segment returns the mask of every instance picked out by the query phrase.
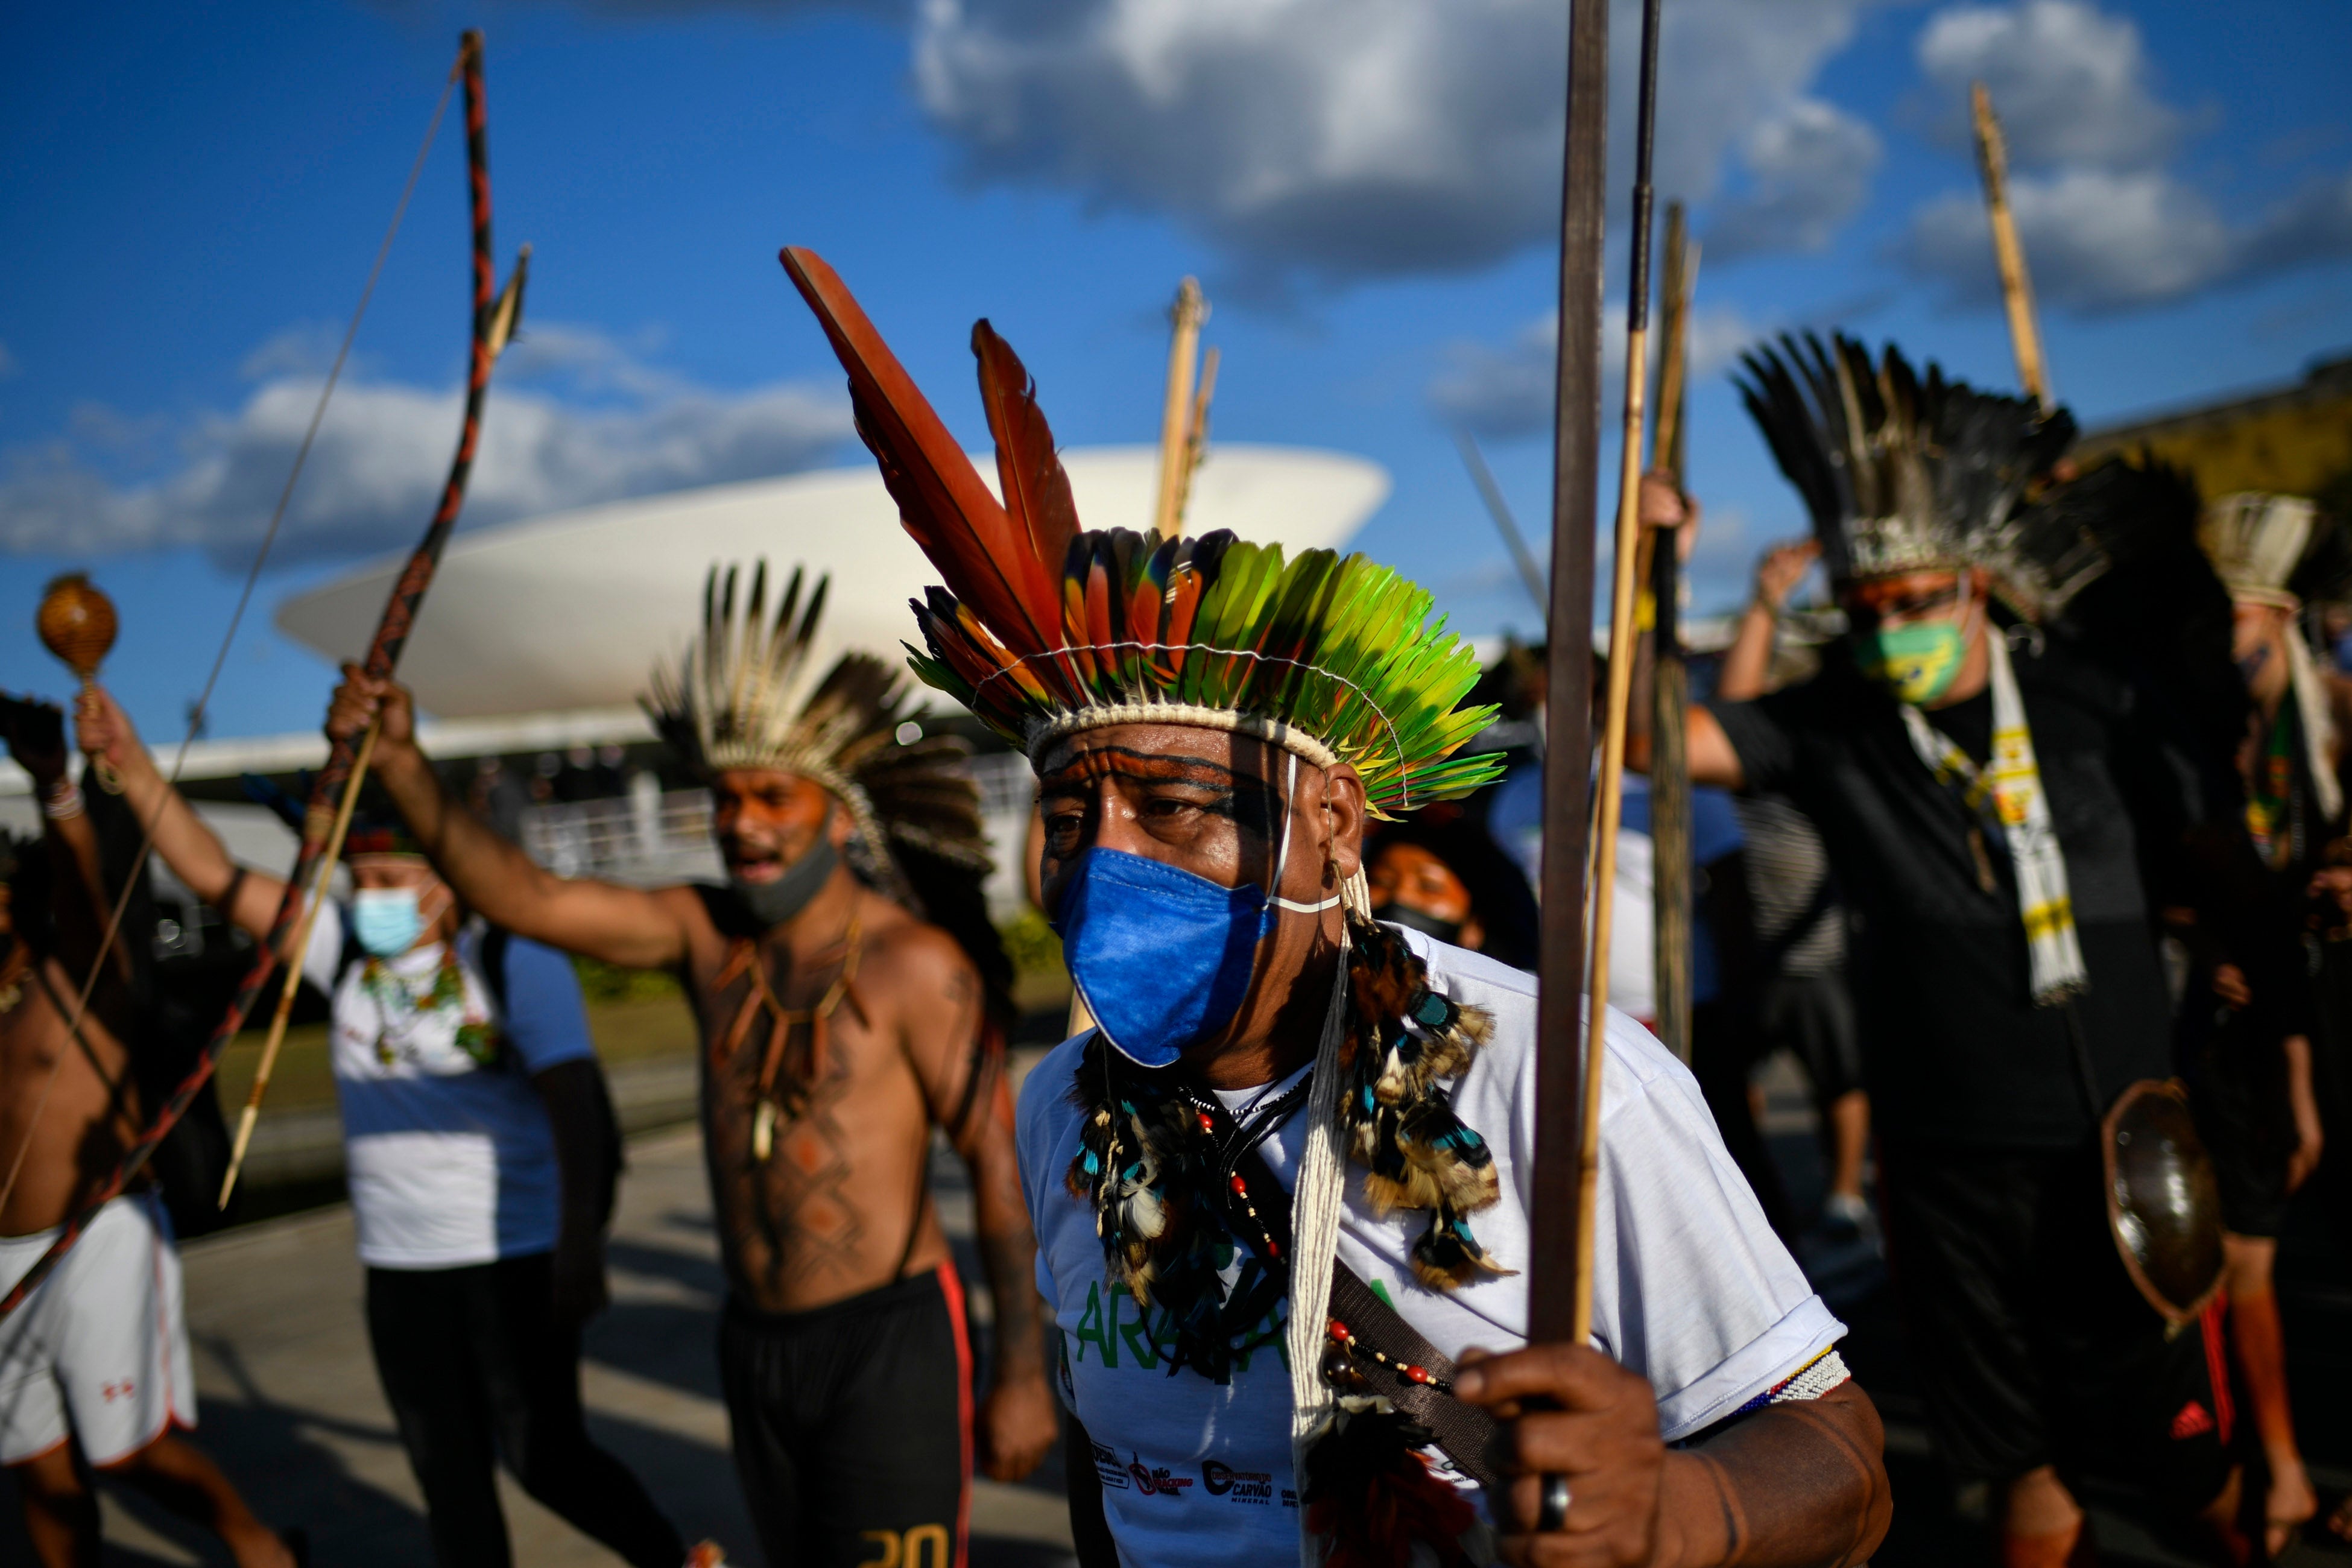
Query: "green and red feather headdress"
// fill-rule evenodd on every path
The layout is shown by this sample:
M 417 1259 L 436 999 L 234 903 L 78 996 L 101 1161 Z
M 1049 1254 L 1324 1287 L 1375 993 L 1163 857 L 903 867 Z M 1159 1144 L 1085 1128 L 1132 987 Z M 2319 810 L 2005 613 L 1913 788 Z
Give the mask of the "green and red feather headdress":
M 1429 593 L 1362 555 L 1312 549 L 1287 560 L 1280 546 L 1239 541 L 1228 531 L 1165 541 L 1123 529 L 1081 531 L 1068 484 L 1027 371 L 984 319 L 972 328 L 982 395 L 996 448 L 1002 501 L 991 491 L 836 274 L 812 251 L 787 247 L 781 258 L 847 371 L 858 431 L 876 457 L 906 527 L 945 579 L 912 605 L 929 654 L 908 649 L 914 671 L 1037 761 L 1058 737 L 1112 723 L 1175 722 L 1253 733 L 1323 767 L 1345 760 L 1361 775 L 1371 809 L 1383 817 L 1463 795 L 1499 775 L 1499 758 L 1454 754 L 1493 719 L 1494 709 L 1459 707 L 1480 673 L 1472 650 L 1434 618 Z

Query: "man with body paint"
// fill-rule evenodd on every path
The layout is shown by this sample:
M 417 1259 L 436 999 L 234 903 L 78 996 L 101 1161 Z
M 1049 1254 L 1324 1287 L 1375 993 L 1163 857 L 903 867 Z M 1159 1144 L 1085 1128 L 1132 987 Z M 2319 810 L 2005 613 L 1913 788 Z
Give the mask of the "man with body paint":
M 719 1345 L 737 1468 L 769 1561 L 844 1567 L 879 1561 L 960 1566 L 966 1559 L 971 1468 L 1011 1481 L 1034 1469 L 1055 1435 L 1033 1269 L 1034 1246 L 1020 1199 L 1003 1059 L 1003 989 L 1011 973 L 986 915 L 977 794 L 952 740 L 901 742 L 903 679 L 869 656 L 847 655 L 806 690 L 824 584 L 803 601 L 797 572 L 771 621 L 761 564 L 739 623 L 736 574 L 714 573 L 701 639 L 676 673 L 658 676 L 648 706 L 671 746 L 709 782 L 727 885 L 639 889 L 551 875 L 474 816 L 442 785 L 416 744 L 408 692 L 348 668 L 329 721 L 331 732 L 355 734 L 381 718 L 374 769 L 441 873 L 473 909 L 524 937 L 625 967 L 670 969 L 687 988 L 703 1033 L 701 1122 L 729 1290 Z M 929 1153 L 934 1130 L 943 1131 L 972 1173 L 981 1251 L 994 1307 L 993 1365 L 975 1414 L 963 1290 L 929 1191 Z

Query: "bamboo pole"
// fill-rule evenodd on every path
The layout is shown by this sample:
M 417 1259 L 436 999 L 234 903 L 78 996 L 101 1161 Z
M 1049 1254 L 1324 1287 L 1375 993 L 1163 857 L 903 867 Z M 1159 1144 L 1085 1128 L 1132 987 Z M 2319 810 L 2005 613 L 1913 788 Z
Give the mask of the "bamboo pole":
M 1659 0 L 1644 0 L 1632 235 L 1622 456 L 1611 601 L 1611 651 L 1593 839 L 1591 952 L 1587 995 L 1577 1171 L 1577 1254 L 1570 1340 L 1579 1344 L 1589 1341 L 1592 1316 L 1594 1210 L 1597 1200 L 1609 957 L 1613 933 L 1613 883 L 1630 700 L 1636 558 L 1640 542 L 1639 498 L 1643 450 L 1647 372 L 1651 178 Z
M 1972 83 L 1971 102 L 1975 138 L 1991 235 L 2011 335 L 2022 388 L 2046 415 L 2053 406 L 2028 268 L 2008 199 L 2005 140 L 1983 81 Z
M 1172 328 L 1163 404 L 1159 481 L 1153 527 L 1161 538 L 1175 537 L 1180 529 L 1182 502 L 1189 478 L 1188 455 L 1191 417 L 1193 412 L 1199 331 L 1208 309 L 1196 279 L 1189 276 L 1181 280 L 1171 313 Z
M 1208 422 L 1220 362 L 1219 349 L 1211 345 L 1202 355 L 1199 387 L 1192 400 L 1189 426 L 1186 435 L 1173 521 L 1167 533 L 1180 534 L 1188 509 L 1192 482 L 1206 455 Z
M 319 864 L 311 892 L 295 931 L 293 944 L 284 961 L 284 981 L 253 1081 L 238 1123 L 215 1208 L 226 1210 L 236 1184 L 290 1019 L 290 1011 L 304 973 L 304 963 L 320 910 L 326 901 L 380 728 L 380 718 L 362 736 Z
M 1642 548 L 1651 556 L 1643 581 L 1649 592 L 1654 652 L 1649 724 L 1652 740 L 1649 789 L 1653 848 L 1654 1022 L 1660 1041 L 1686 1066 L 1693 1054 L 1693 921 L 1692 811 L 1685 730 L 1689 681 L 1679 635 L 1680 558 L 1678 539 L 1643 528 Z M 1662 321 L 1658 414 L 1652 467 L 1675 472 L 1678 485 L 1683 478 L 1674 451 L 1680 439 L 1690 287 L 1690 257 L 1683 205 L 1669 203 L 1660 292 Z

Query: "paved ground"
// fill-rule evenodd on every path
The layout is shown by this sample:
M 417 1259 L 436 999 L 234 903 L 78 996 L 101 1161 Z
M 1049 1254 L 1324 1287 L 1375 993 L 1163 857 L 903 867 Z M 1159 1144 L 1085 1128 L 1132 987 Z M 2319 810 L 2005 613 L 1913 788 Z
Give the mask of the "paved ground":
M 274 1520 L 308 1526 L 327 1568 L 422 1564 L 429 1560 L 416 1497 L 366 1354 L 348 1212 L 340 1206 L 263 1223 L 189 1246 L 186 1273 L 204 1415 L 200 1437 Z M 730 1466 L 711 1344 L 720 1284 L 697 1136 L 690 1129 L 653 1134 L 635 1142 L 613 1251 L 615 1306 L 590 1332 L 584 1384 L 596 1437 L 636 1469 L 687 1531 L 724 1540 L 740 1563 L 758 1563 Z M 1812 1237 L 1801 1251 L 1817 1286 L 1853 1328 L 1846 1355 L 1886 1417 L 1896 1522 L 1879 1563 L 1927 1568 L 1990 1562 L 1981 1497 L 1956 1490 L 1935 1459 L 1882 1268 L 1869 1248 Z M 2322 1486 L 2352 1487 L 2352 1270 L 2311 1205 L 2299 1204 L 2283 1245 L 2280 1280 L 2304 1445 Z M 976 1561 L 987 1568 L 1034 1568 L 1070 1562 L 1057 1460 L 1024 1488 L 981 1487 L 975 1508 Z M 1767 1131 L 1799 1213 L 1816 1207 L 1821 1182 L 1809 1114 L 1793 1072 L 1769 1076 Z M 2095 1496 L 2098 1535 L 2111 1563 L 2172 1566 L 2198 1560 L 2118 1486 Z M 110 1563 L 129 1565 L 222 1563 L 143 1504 L 109 1496 Z M 570 1568 L 614 1561 L 511 1490 L 509 1521 L 521 1568 Z M 952 1160 L 937 1166 L 944 1215 L 971 1278 L 970 1209 Z M 0 1478 L 0 1565 L 27 1560 L 6 1480 Z M 2329 1560 L 2307 1544 L 2289 1554 L 2289 1568 L 2314 1568 Z
M 200 1442 L 222 1461 L 269 1520 L 308 1527 L 321 1568 L 410 1568 L 431 1562 L 417 1495 L 373 1372 L 361 1316 L 362 1284 L 347 1208 L 340 1205 L 197 1241 L 186 1248 L 186 1279 L 201 1404 Z M 612 1248 L 614 1307 L 590 1330 L 583 1383 L 594 1436 L 635 1469 L 690 1537 L 708 1533 L 728 1544 L 737 1563 L 760 1564 L 728 1458 L 726 1416 L 718 1394 L 713 1339 L 721 1284 L 697 1133 L 689 1128 L 635 1142 Z M 1001 1568 L 1064 1563 L 1070 1555 L 1058 1467 L 1025 1488 L 981 1484 L 974 1506 L 975 1562 Z M 127 1566 L 227 1562 L 142 1500 L 108 1493 L 109 1563 Z M 583 1568 L 618 1562 L 508 1485 L 506 1500 L 517 1562 L 525 1568 Z M 12 1495 L 0 1507 L 0 1564 L 27 1561 Z M 943 1214 L 960 1242 L 970 1236 L 969 1203 L 944 1170 Z

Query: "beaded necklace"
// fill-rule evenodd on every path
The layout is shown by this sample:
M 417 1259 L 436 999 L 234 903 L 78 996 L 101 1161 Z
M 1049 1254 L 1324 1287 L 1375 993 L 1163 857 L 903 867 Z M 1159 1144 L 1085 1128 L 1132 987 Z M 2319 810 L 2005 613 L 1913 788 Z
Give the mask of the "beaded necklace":
M 453 1043 L 479 1067 L 489 1068 L 498 1064 L 504 1037 L 490 1019 L 473 1016 L 466 1006 L 465 985 L 454 942 L 443 942 L 440 959 L 426 987 L 420 994 L 381 957 L 370 954 L 362 968 L 361 984 L 378 1006 L 378 1031 L 373 1048 L 380 1065 L 390 1067 L 404 1059 L 415 1060 L 417 1030 L 425 1022 L 457 1011 L 460 1015 Z

